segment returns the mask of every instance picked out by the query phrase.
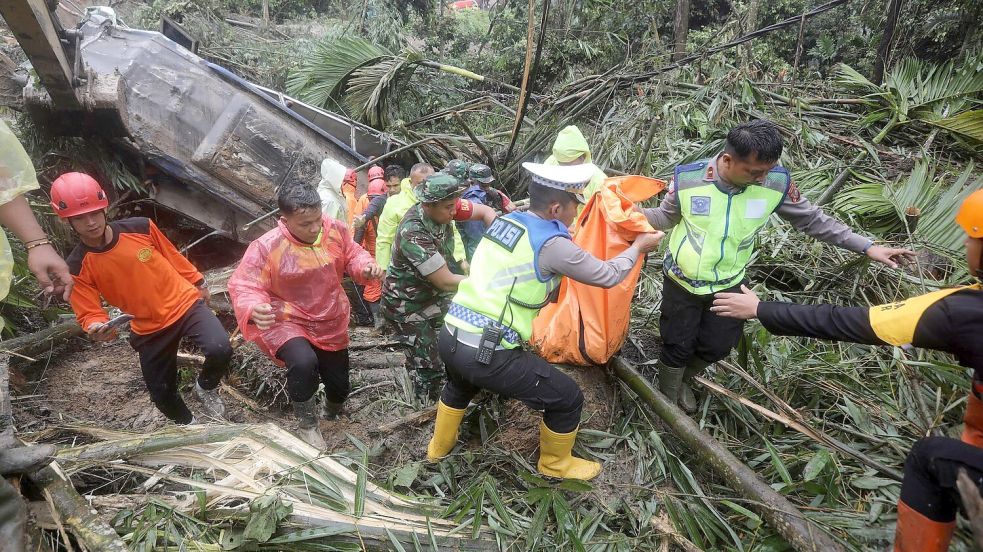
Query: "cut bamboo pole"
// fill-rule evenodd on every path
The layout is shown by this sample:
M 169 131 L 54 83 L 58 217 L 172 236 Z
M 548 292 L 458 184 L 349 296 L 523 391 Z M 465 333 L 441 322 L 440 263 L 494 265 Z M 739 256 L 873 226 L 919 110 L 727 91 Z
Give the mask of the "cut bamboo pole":
M 671 403 L 656 389 L 631 365 L 619 357 L 614 357 L 609 365 L 618 377 L 623 381 L 659 416 L 688 447 L 707 462 L 710 468 L 723 478 L 735 490 L 750 500 L 751 507 L 797 550 L 804 551 L 838 552 L 846 550 L 819 528 L 808 521 L 794 505 L 775 491 L 753 471 L 734 456 L 725 447 L 701 430 L 699 426 L 675 405 Z
M 30 479 L 44 491 L 53 508 L 68 530 L 84 545 L 85 549 L 112 552 L 127 552 L 127 547 L 109 523 L 96 513 L 79 493 L 75 490 L 70 481 L 61 474 L 56 465 L 53 464 L 29 475 Z

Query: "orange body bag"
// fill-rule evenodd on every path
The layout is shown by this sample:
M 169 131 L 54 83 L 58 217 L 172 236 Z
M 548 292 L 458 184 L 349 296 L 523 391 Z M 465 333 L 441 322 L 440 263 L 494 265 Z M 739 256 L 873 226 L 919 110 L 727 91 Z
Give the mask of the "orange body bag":
M 609 289 L 595 287 L 563 278 L 557 302 L 544 307 L 533 322 L 533 331 L 530 343 L 544 359 L 551 362 L 581 365 L 604 364 L 621 348 L 627 335 L 631 313 L 631 303 L 643 262 L 639 260 L 625 279 L 617 285 Z M 580 247 L 601 260 L 609 260 L 624 252 L 639 233 L 654 231 L 642 213 L 634 211 L 634 203 L 644 201 L 661 192 L 666 186 L 665 181 L 634 175 L 607 179 L 601 189 L 590 199 L 574 224 L 573 241 Z

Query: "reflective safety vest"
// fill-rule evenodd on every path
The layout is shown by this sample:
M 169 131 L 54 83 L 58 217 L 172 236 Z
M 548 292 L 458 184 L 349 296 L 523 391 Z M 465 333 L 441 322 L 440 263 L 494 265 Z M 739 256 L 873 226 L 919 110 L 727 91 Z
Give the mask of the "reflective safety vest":
M 979 284 L 943 289 L 907 299 L 903 301 L 869 307 L 869 321 L 872 329 L 878 338 L 891 345 L 900 346 L 912 343 L 916 328 L 926 310 L 940 300 L 954 293 L 964 290 L 973 290 L 980 291 L 983 287 Z
M 498 218 L 487 228 L 473 255 L 469 276 L 460 283 L 445 319 L 446 324 L 474 334 L 481 334 L 487 323 L 501 320 L 506 329 L 499 346 L 509 349 L 517 348 L 531 337 L 533 320 L 540 309 L 550 301 L 561 280 L 561 276 L 544 277 L 538 269 L 538 255 L 543 245 L 550 239 L 558 235 L 570 239 L 569 231 L 558 221 L 542 219 L 529 213 L 516 212 Z
M 735 285 L 744 278 L 746 267 L 754 251 L 757 232 L 784 200 L 791 182 L 787 169 L 777 166 L 770 171 L 762 184 L 751 185 L 739 191 L 728 193 L 721 190 L 715 180 L 706 179 L 709 159 L 676 167 L 674 181 L 683 221 L 672 230 L 664 263 L 665 273 L 690 292 L 699 295 L 707 295 Z

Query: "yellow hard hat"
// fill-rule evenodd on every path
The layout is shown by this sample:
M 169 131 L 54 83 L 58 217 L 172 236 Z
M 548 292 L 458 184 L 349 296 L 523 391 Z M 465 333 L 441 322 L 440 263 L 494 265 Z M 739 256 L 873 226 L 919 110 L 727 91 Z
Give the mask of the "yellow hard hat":
M 961 205 L 954 220 L 959 224 L 970 238 L 983 238 L 983 190 L 977 190 L 967 196 Z

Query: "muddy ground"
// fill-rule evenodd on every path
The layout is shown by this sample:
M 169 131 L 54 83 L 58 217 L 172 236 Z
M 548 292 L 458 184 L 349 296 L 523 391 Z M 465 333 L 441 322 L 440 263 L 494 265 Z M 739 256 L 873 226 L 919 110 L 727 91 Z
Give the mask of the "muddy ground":
M 137 355 L 122 338 L 110 344 L 97 344 L 79 340 L 52 353 L 49 357 L 19 371 L 23 376 L 14 386 L 14 414 L 19 433 L 54 436 L 56 429 L 78 424 L 144 432 L 157 430 L 170 422 L 151 404 L 142 380 Z M 331 453 L 359 454 L 357 442 L 371 451 L 372 479 L 385 485 L 403 465 L 422 461 L 433 426 L 432 417 L 419 424 L 407 423 L 386 432 L 377 431 L 382 424 L 392 423 L 419 410 L 405 384 L 402 353 L 394 347 L 380 347 L 352 352 L 352 393 L 346 404 L 344 415 L 337 421 L 321 421 L 321 429 Z M 297 428 L 284 395 L 284 371 L 271 363 L 252 344 L 237 346 L 232 371 L 226 378 L 222 393 L 229 421 L 241 423 L 274 422 L 291 431 Z M 469 411 L 462 430 L 463 441 L 453 454 L 480 454 L 482 428 L 490 445 L 520 456 L 534 468 L 538 454 L 538 428 L 541 416 L 515 401 L 480 395 L 475 399 L 483 405 Z M 586 399 L 582 428 L 609 431 L 619 417 L 620 409 L 614 384 L 600 368 L 578 368 L 567 371 L 582 388 Z M 595 500 L 610 504 L 623 498 L 625 484 L 637 469 L 630 455 L 615 455 L 604 462 L 604 471 L 594 483 Z M 196 358 L 193 350 L 183 350 L 181 365 L 182 394 L 192 411 L 199 415 L 202 409 L 192 391 Z M 352 345 L 385 341 L 365 328 L 352 328 Z M 428 477 L 424 468 L 420 479 Z

